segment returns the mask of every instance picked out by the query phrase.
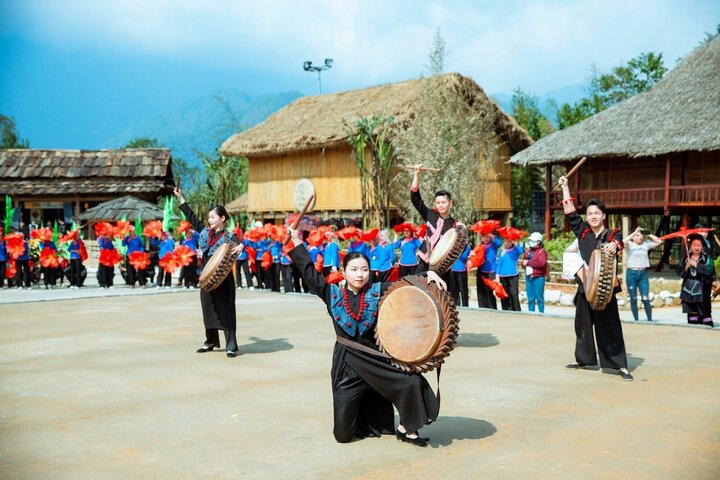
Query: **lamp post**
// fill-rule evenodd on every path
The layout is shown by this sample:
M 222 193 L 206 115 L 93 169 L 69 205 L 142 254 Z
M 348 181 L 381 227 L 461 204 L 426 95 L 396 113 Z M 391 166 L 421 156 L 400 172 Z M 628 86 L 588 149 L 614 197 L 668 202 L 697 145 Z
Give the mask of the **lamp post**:
M 303 65 L 304 71 L 316 71 L 318 74 L 318 95 L 322 94 L 321 93 L 321 72 L 330 69 L 333 65 L 333 59 L 326 58 L 323 65 L 318 66 L 314 66 L 311 61 L 305 61 Z

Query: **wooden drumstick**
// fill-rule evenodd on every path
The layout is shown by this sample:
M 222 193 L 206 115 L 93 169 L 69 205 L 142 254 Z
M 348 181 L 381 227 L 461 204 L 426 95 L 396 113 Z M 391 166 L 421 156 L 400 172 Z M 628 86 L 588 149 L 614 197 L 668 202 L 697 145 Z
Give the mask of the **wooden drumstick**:
M 301 221 L 303 217 L 309 208 L 314 198 L 314 194 L 311 194 L 307 199 L 302 209 L 298 215 L 296 219 L 290 226 L 294 231 L 298 228 Z M 289 230 L 284 240 L 283 245 L 286 245 L 291 239 L 291 235 Z
M 180 189 L 181 179 L 182 178 L 178 176 L 177 179 L 176 183 L 176 187 L 179 191 Z
M 568 179 L 573 175 L 586 160 L 587 159 L 586 157 L 582 157 L 574 167 L 569 171 L 565 174 L 565 178 Z M 558 183 L 555 187 L 554 189 L 558 189 L 562 186 Z
M 419 170 L 421 171 L 438 172 L 441 170 L 440 169 L 428 167 L 420 167 Z M 415 167 L 413 166 L 405 166 L 405 168 L 411 170 L 415 170 Z

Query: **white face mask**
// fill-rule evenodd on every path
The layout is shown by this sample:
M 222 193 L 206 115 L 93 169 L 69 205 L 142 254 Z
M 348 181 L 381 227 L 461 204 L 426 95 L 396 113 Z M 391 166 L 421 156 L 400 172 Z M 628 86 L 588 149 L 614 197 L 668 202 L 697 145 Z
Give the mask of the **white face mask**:
M 534 241 L 530 240 L 532 241 L 528 241 L 528 243 L 529 247 L 533 248 L 537 246 L 538 244 L 538 242 Z

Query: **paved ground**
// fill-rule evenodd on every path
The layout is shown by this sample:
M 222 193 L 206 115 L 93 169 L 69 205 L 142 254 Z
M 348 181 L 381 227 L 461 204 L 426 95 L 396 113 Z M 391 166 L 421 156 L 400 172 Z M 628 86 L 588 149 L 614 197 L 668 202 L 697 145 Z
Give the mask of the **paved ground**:
M 230 360 L 222 353 L 195 354 L 204 337 L 197 290 L 160 295 L 131 295 L 0 305 L 0 473 L 0 477 L 13 479 L 142 478 L 306 478 L 310 479 L 441 478 L 560 478 L 717 479 L 720 471 L 720 332 L 707 328 L 624 323 L 634 383 L 597 371 L 567 371 L 562 366 L 572 360 L 574 337 L 571 319 L 463 310 L 459 344 L 442 371 L 442 411 L 438 422 L 421 431 L 431 438 L 431 448 L 423 449 L 399 443 L 392 436 L 337 445 L 333 440 L 329 370 L 334 335 L 320 299 L 309 296 L 242 291 L 238 295 L 240 356 Z

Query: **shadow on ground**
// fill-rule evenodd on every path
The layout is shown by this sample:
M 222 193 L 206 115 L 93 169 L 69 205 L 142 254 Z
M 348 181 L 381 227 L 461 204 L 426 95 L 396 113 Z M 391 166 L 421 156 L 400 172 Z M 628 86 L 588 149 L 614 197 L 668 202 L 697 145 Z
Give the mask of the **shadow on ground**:
M 459 335 L 456 346 L 461 347 L 476 348 L 497 346 L 500 342 L 494 334 L 483 333 L 463 332 Z
M 248 337 L 254 343 L 239 345 L 238 350 L 238 354 L 256 354 L 271 353 L 281 351 L 290 350 L 294 348 L 294 345 L 288 342 L 286 338 L 267 339 L 263 339 L 256 337 Z
M 436 422 L 429 426 L 421 430 L 421 435 L 430 437 L 429 445 L 436 448 L 442 446 L 447 446 L 451 444 L 456 440 L 475 439 L 481 439 L 492 436 L 497 432 L 497 428 L 491 423 L 484 420 L 466 417 L 454 416 L 440 416 Z

